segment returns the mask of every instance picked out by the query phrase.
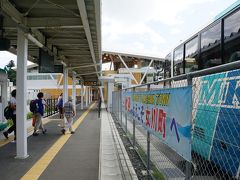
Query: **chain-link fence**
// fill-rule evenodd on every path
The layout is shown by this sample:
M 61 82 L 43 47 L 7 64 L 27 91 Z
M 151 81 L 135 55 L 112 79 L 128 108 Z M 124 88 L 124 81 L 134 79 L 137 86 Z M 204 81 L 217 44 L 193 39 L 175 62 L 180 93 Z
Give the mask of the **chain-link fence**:
M 149 172 L 154 178 L 159 179 L 163 178 L 168 179 L 199 179 L 240 179 L 239 175 L 240 171 L 240 70 L 234 70 L 234 63 L 231 65 L 225 65 L 207 70 L 200 71 L 166 80 L 164 84 L 158 85 L 149 84 L 144 86 L 140 86 L 121 91 L 113 92 L 112 112 L 122 125 L 131 141 L 134 148 L 136 149 L 148 168 Z M 161 89 L 183 87 L 188 85 L 192 85 L 192 116 L 191 149 L 191 162 L 186 161 L 182 156 L 177 153 L 157 137 L 152 134 L 133 118 L 124 110 L 123 92 L 128 91 L 150 91 L 156 89 Z M 207 75 L 214 72 L 215 74 Z M 234 62 L 239 64 L 239 62 Z

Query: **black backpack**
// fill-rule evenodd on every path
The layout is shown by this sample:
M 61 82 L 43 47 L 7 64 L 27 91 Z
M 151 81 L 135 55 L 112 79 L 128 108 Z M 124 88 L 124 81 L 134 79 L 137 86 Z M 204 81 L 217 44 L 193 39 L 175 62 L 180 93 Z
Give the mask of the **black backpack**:
M 12 118 L 13 116 L 13 110 L 9 104 L 6 108 L 5 106 L 4 112 L 4 116 L 7 120 Z
M 30 105 L 30 110 L 32 113 L 36 113 L 37 111 L 37 104 L 36 106 L 37 100 L 31 100 Z

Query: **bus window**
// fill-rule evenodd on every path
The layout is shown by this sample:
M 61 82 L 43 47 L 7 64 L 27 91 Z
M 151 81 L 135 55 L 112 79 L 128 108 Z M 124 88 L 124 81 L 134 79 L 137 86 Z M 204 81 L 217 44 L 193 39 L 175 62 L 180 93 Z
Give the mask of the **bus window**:
M 235 61 L 240 60 L 240 20 L 239 22 L 240 16 L 240 10 L 238 10 L 238 11 L 231 15 L 225 19 L 224 20 L 224 59 L 226 63 Z
M 221 24 L 219 23 L 208 29 L 201 34 L 201 63 L 203 66 L 203 68 L 206 68 L 216 66 L 222 64 L 221 57 L 220 41 L 221 39 Z
M 174 76 L 179 75 L 184 73 L 183 70 L 183 46 L 182 46 L 178 47 L 178 48 L 174 50 L 174 63 L 173 61 L 174 65 L 173 63 L 174 67 Z
M 198 70 L 198 59 L 197 61 L 198 53 L 198 37 L 195 37 L 195 38 L 185 44 L 185 73 L 186 73 Z
M 170 53 L 165 57 L 164 72 L 164 78 L 170 78 L 171 76 L 171 53 Z

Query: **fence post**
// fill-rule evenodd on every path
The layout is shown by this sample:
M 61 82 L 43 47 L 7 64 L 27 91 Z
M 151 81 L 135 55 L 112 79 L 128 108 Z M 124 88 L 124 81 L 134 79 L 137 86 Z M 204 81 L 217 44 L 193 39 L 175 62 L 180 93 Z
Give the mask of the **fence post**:
M 51 101 L 50 105 L 51 113 L 50 115 L 53 115 L 53 110 L 52 105 L 53 103 L 52 102 L 52 98 L 51 96 Z
M 56 98 L 54 98 L 54 113 L 58 112 L 56 110 Z
M 120 96 L 118 92 L 117 91 L 117 95 L 118 103 L 117 101 L 118 107 L 117 111 L 118 113 L 117 118 L 118 116 L 118 123 L 120 120 Z
M 190 180 L 191 178 L 191 164 L 192 158 L 189 163 L 189 161 L 186 161 L 186 173 L 185 178 L 186 180 Z M 191 74 L 188 74 L 187 79 L 187 85 L 190 86 L 192 85 L 192 78 Z M 190 123 L 191 125 L 191 132 L 192 130 L 192 119 Z M 190 139 L 190 144 L 192 144 L 191 140 Z M 191 149 L 190 152 L 191 154 Z
M 123 104 L 122 97 L 122 89 L 120 92 L 120 120 L 122 125 L 122 113 L 123 109 L 122 104 Z
M 147 179 L 150 179 L 150 133 L 147 129 L 147 176 L 148 174 Z M 150 91 L 150 84 L 147 85 L 147 90 Z
M 135 123 L 135 118 L 133 118 L 133 148 L 135 148 L 135 125 L 136 121 Z M 133 92 L 135 92 L 135 88 L 133 88 Z
M 115 104 L 114 106 L 113 100 L 115 99 L 114 94 L 114 92 L 112 92 L 112 106 L 111 111 L 114 116 L 115 114 L 114 110 L 115 108 Z
M 125 130 L 127 134 L 127 110 L 125 110 Z M 127 91 L 126 89 L 125 91 Z

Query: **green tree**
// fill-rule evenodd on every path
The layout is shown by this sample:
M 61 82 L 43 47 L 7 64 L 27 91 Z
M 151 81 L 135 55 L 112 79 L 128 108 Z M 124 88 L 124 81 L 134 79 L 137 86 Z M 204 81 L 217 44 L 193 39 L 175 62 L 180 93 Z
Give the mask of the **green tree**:
M 15 67 L 15 64 L 13 60 L 10 60 L 8 64 L 4 67 L 4 69 L 7 73 L 8 75 L 8 79 L 12 82 L 13 82 L 14 87 L 16 84 L 16 71 L 11 68 Z

